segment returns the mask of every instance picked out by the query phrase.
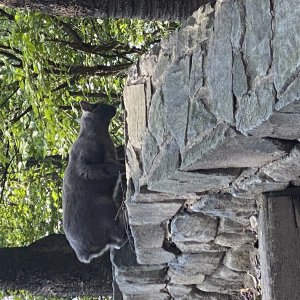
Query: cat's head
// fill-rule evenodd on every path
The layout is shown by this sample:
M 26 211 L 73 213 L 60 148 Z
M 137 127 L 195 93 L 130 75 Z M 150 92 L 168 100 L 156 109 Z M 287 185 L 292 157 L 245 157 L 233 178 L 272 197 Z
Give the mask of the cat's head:
M 110 123 L 111 119 L 115 116 L 116 112 L 116 108 L 113 106 L 109 104 L 99 103 L 90 103 L 85 101 L 81 101 L 80 104 L 83 113 L 81 118 L 80 121 L 81 126 L 91 126 L 104 129 L 107 129 Z

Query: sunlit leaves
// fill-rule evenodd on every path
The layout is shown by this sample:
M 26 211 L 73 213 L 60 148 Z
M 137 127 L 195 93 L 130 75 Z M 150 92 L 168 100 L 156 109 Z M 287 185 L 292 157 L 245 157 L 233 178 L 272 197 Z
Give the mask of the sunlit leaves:
M 121 102 L 122 89 L 127 68 L 155 41 L 161 38 L 173 24 L 132 20 L 73 19 L 53 17 L 24 11 L 7 10 L 8 15 L 0 15 L 0 141 L 0 246 L 11 246 L 28 244 L 40 237 L 61 230 L 61 191 L 63 171 L 67 163 L 68 152 L 78 133 L 79 125 L 76 119 L 80 116 L 79 101 L 86 99 L 92 102 L 103 101 L 112 103 L 118 107 L 118 115 L 114 120 L 110 130 L 117 145 L 123 144 L 123 120 Z

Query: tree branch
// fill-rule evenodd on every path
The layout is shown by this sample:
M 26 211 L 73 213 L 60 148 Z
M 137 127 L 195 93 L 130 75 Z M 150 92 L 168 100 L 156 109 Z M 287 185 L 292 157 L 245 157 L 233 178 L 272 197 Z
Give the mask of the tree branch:
M 6 50 L 12 50 L 18 54 L 23 55 L 22 51 L 20 51 L 20 50 L 16 48 L 12 48 L 9 46 L 7 46 L 0 44 L 0 48 Z
M 50 91 L 55 92 L 59 90 L 62 89 L 69 87 L 69 85 L 74 84 L 79 77 L 80 76 L 72 76 L 74 77 L 70 78 L 69 82 L 65 82 L 61 84 L 52 90 Z
M 2 9 L 0 7 L 0 15 L 4 16 L 8 19 L 12 21 L 14 21 L 14 16 L 11 15 Z
M 10 119 L 10 123 L 14 124 L 15 123 L 18 121 L 25 115 L 31 111 L 32 111 L 32 107 L 31 104 L 28 108 L 19 115 L 15 117 L 11 120 Z
M 8 58 L 19 62 L 19 66 L 18 67 L 22 68 L 23 64 L 23 61 L 19 58 L 13 54 L 4 50 L 0 50 L 0 54 L 1 54 L 7 57 Z
M 0 108 L 3 108 L 6 103 L 16 94 L 19 89 L 19 83 L 20 82 L 15 82 L 15 84 L 17 83 L 17 85 L 12 93 L 1 103 Z
M 83 43 L 83 42 L 80 36 L 79 35 L 72 27 L 69 23 L 66 23 L 59 19 L 57 19 L 59 25 L 61 25 L 67 34 L 68 33 L 73 39 L 73 40 L 80 44 Z
M 16 153 L 15 153 L 9 162 L 5 164 L 5 166 L 1 182 L 0 203 L 1 202 L 3 202 L 4 193 L 5 187 L 7 180 L 8 174 L 8 170 L 12 162 L 16 155 Z M 6 152 L 5 156 L 7 159 L 9 152 L 9 142 L 7 142 L 6 147 Z
M 108 99 L 108 95 L 106 93 L 98 92 L 88 92 L 86 93 L 82 91 L 69 91 L 69 94 L 72 96 L 80 96 L 90 98 L 101 98 Z M 112 98 L 117 99 L 118 99 L 118 95 L 116 94 L 111 94 Z

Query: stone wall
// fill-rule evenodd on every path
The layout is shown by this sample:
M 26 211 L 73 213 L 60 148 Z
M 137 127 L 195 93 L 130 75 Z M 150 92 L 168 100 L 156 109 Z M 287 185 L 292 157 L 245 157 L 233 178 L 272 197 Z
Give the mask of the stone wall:
M 112 255 L 119 292 L 117 299 L 205 299 L 209 300 L 238 299 L 243 295 L 245 299 L 259 290 L 259 258 L 257 254 L 257 222 L 258 208 L 263 192 L 280 190 L 292 185 L 299 185 L 300 167 L 300 147 L 298 142 L 300 137 L 300 106 L 298 101 L 300 96 L 300 39 L 299 4 L 297 0 L 283 2 L 278 0 L 218 0 L 214 7 L 208 5 L 195 12 L 180 29 L 158 44 L 142 57 L 136 66 L 131 69 L 124 92 L 126 115 L 127 148 L 126 152 L 128 189 L 126 203 L 133 242 Z

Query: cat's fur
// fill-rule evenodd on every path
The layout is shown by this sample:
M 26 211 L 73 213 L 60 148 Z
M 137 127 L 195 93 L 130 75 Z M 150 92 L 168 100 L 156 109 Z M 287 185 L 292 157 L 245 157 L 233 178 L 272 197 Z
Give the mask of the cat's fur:
M 63 225 L 66 236 L 70 244 L 75 251 L 78 258 L 81 262 L 89 263 L 93 258 L 101 255 L 107 250 L 112 247 L 118 248 L 123 244 L 126 239 L 124 226 L 119 223 L 117 216 L 118 208 L 113 199 L 114 190 L 119 177 L 119 173 L 124 171 L 124 165 L 117 161 L 115 148 L 108 131 L 109 124 L 116 112 L 113 106 L 105 104 L 93 104 L 83 101 L 80 103 L 83 113 L 80 122 L 80 130 L 79 137 L 71 148 L 68 166 L 65 172 L 63 183 Z

